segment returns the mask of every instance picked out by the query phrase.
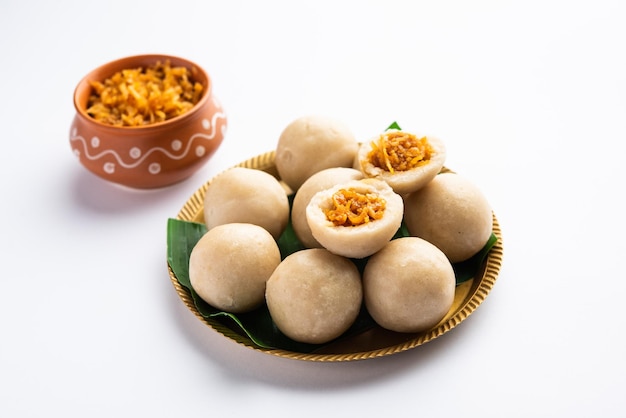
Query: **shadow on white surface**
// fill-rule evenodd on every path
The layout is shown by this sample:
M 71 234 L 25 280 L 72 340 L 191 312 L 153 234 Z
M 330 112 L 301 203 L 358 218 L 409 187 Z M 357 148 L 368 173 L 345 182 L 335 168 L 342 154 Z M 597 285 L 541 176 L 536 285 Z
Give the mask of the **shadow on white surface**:
M 222 372 L 220 379 L 225 385 L 239 387 L 252 384 L 265 384 L 279 388 L 297 391 L 315 390 L 319 391 L 338 390 L 363 387 L 389 379 L 394 379 L 410 373 L 420 373 L 420 367 L 431 367 L 430 363 L 437 363 L 437 357 L 444 356 L 446 351 L 463 343 L 463 339 L 467 332 L 472 332 L 471 319 L 437 339 L 407 351 L 384 357 L 357 361 L 328 363 L 296 360 L 284 358 L 252 350 L 225 337 L 203 323 L 190 312 L 174 291 L 170 291 L 168 298 L 174 325 L 180 328 L 180 337 L 188 342 L 198 354 L 199 358 Z
M 106 213 L 123 213 L 139 211 L 146 208 L 152 207 L 156 204 L 170 201 L 179 203 L 181 207 L 191 193 L 186 191 L 188 187 L 176 187 L 183 184 L 183 182 L 166 187 L 154 189 L 136 189 L 116 184 L 102 179 L 83 169 L 76 169 L 71 188 L 74 200 L 78 206 L 91 211 Z M 184 181 L 191 182 L 193 177 Z M 196 180 L 193 184 L 198 183 L 198 188 L 200 184 Z

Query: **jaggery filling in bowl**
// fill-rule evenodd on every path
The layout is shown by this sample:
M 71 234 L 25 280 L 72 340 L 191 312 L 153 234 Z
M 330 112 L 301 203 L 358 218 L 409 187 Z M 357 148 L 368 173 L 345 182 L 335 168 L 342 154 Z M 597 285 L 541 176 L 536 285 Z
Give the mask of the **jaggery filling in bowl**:
M 413 134 L 400 131 L 389 131 L 380 135 L 379 138 L 371 143 L 372 148 L 367 157 L 372 164 L 391 173 L 398 171 L 407 171 L 411 169 L 425 165 L 429 162 L 434 151 L 426 137 L 419 138 Z
M 371 222 L 382 218 L 386 207 L 386 203 L 385 199 L 375 193 L 362 193 L 352 188 L 347 189 L 341 189 L 332 195 L 332 207 L 325 211 L 327 219 L 336 226 L 357 226 Z
M 118 126 L 141 126 L 165 121 L 180 115 L 190 110 L 201 99 L 203 92 L 203 87 L 201 83 L 192 81 L 190 70 L 182 66 L 171 66 L 170 61 L 156 63 L 151 66 L 122 70 L 103 81 L 91 81 L 93 93 L 90 97 L 87 106 L 87 113 L 101 123 Z

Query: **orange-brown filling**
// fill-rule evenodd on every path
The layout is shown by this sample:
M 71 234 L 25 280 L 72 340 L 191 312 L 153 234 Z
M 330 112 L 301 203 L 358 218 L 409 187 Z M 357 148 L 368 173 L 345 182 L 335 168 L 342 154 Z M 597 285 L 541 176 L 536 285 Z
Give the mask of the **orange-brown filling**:
M 182 67 L 172 67 L 169 62 L 158 62 L 154 65 L 145 68 L 127 69 L 118 72 L 104 81 L 91 81 L 93 93 L 88 102 L 87 113 L 100 122 L 118 126 L 140 126 L 164 121 L 180 115 L 191 109 L 202 97 L 203 89 L 202 83 L 192 81 L 189 69 Z
M 373 165 L 378 167 L 391 173 L 398 171 L 405 171 L 428 164 L 434 152 L 426 137 L 418 138 L 416 135 L 399 131 L 392 131 L 381 134 L 378 139 L 371 142 L 372 150 L 368 153 L 367 158 Z
M 382 218 L 386 207 L 386 200 L 376 193 L 363 193 L 356 191 L 353 187 L 349 189 L 341 189 L 334 193 L 332 197 L 332 208 L 325 212 L 327 219 L 336 226 L 356 226 L 368 223 Z

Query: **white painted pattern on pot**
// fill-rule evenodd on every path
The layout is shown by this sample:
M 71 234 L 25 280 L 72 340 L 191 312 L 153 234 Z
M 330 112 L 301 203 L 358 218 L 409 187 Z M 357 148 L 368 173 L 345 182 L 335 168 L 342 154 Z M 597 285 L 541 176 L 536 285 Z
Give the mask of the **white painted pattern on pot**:
M 101 146 L 101 140 L 96 135 L 88 141 L 78 132 L 76 126 L 72 126 L 70 142 L 71 141 L 74 154 L 78 157 L 82 155 L 89 160 L 97 160 L 102 158 L 107 155 L 112 155 L 118 163 L 108 162 L 103 163 L 103 171 L 108 174 L 113 174 L 118 166 L 127 169 L 132 169 L 140 165 L 153 153 L 160 153 L 165 155 L 172 160 L 180 160 L 189 154 L 192 150 L 199 159 L 206 154 L 206 148 L 196 140 L 203 140 L 210 141 L 214 139 L 217 133 L 217 122 L 219 119 L 226 120 L 225 112 L 215 112 L 210 120 L 204 119 L 201 121 L 203 129 L 211 132 L 207 133 L 198 132 L 194 134 L 188 139 L 186 147 L 183 150 L 183 141 L 176 139 L 172 139 L 170 146 L 171 150 L 161 147 L 153 147 L 144 152 L 140 148 L 136 147 L 131 148 L 128 156 L 132 161 L 126 162 L 120 154 L 110 149 L 105 149 L 96 153 L 90 153 L 90 148 L 87 144 L 89 143 L 94 152 Z M 155 162 L 148 166 L 148 172 L 152 174 L 158 174 L 161 170 L 161 165 Z M 226 124 L 222 124 L 220 133 L 224 136 L 226 132 Z

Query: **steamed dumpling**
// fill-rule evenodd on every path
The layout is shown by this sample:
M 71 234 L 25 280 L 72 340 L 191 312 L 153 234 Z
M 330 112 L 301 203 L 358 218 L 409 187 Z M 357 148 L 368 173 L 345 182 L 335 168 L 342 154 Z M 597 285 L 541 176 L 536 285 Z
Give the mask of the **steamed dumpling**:
M 232 223 L 217 226 L 202 236 L 191 252 L 189 263 L 189 276 L 192 287 L 203 300 L 215 308 L 234 313 L 247 312 L 261 306 L 264 300 L 266 282 L 280 262 L 281 258 L 279 247 L 269 232 L 259 226 L 251 224 Z
M 306 218 L 306 208 L 312 197 L 318 192 L 329 188 L 337 184 L 352 180 L 357 180 L 363 178 L 362 173 L 356 169 L 343 167 L 335 167 L 322 170 L 308 178 L 297 191 L 293 200 L 291 215 L 291 220 L 294 231 L 302 244 L 308 248 L 321 248 L 322 246 L 313 236 Z
M 382 327 L 397 332 L 421 332 L 433 327 L 443 319 L 452 306 L 454 301 L 456 282 L 452 265 L 443 253 L 431 243 L 417 237 L 405 237 L 392 240 L 382 249 L 368 260 L 363 273 L 364 303 L 372 318 Z
M 209 230 L 216 226 L 228 223 L 250 223 L 258 225 L 266 229 L 277 240 L 286 227 L 289 220 L 289 203 L 286 191 L 277 179 L 266 172 L 254 169 L 241 167 L 234 167 L 223 172 L 215 177 L 209 184 L 204 197 L 204 216 L 206 225 Z
M 301 250 L 286 257 L 275 270 L 267 282 L 266 293 L 267 307 L 276 326 L 287 336 L 296 341 L 315 344 L 325 343 L 340 336 L 353 324 L 357 317 L 362 303 L 362 287 L 360 275 L 354 263 L 343 257 L 331 253 L 323 248 Z
M 418 136 L 412 133 L 391 129 L 368 141 L 361 144 L 355 162 L 355 167 L 364 173 L 364 177 L 378 178 L 385 181 L 399 194 L 404 195 L 418 190 L 434 178 L 444 165 L 446 157 L 446 149 L 442 141 L 435 137 Z
M 465 178 L 455 173 L 443 173 L 436 176 L 428 185 L 405 198 L 405 223 L 410 234 L 425 239 L 440 248 L 453 263 L 469 259 L 484 247 L 491 235 L 493 226 L 493 219 L 492 210 L 485 196 L 475 185 Z
M 306 209 L 307 221 L 314 237 L 323 247 L 336 254 L 352 258 L 364 258 L 374 253 L 384 246 L 394 235 L 400 227 L 403 217 L 403 199 L 393 191 L 389 185 L 383 181 L 375 179 L 362 179 L 339 184 L 329 189 L 319 192 L 312 197 Z
M 351 167 L 358 149 L 358 144 L 353 134 L 347 126 L 337 120 L 321 116 L 304 116 L 293 121 L 284 129 L 279 138 L 275 152 L 275 162 L 277 170 L 281 178 L 292 190 L 296 190 L 313 174 L 323 169 L 335 167 Z

